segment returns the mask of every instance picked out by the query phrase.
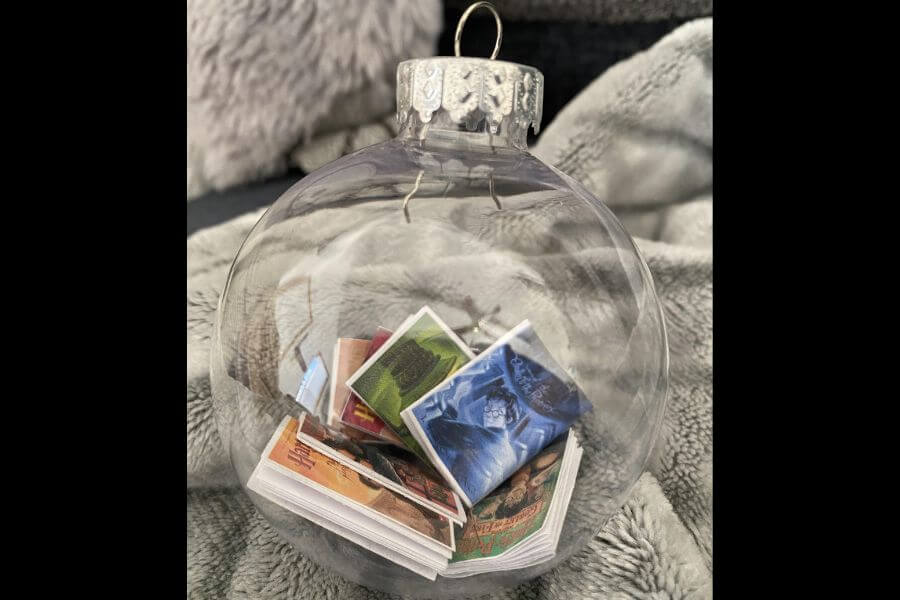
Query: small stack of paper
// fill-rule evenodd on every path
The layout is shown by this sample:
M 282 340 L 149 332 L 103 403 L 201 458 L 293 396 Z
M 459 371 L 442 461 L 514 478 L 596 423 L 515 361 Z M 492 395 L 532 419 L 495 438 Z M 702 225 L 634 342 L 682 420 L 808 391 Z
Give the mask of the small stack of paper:
M 583 452 L 570 425 L 592 407 L 574 381 L 555 360 L 526 319 L 477 356 L 429 307 L 424 307 L 392 331 L 379 326 L 371 339 L 339 338 L 333 347 L 331 382 L 323 424 L 315 416 L 328 375 L 321 357 L 311 362 L 298 391 L 297 402 L 306 410 L 297 418 L 287 415 L 274 433 L 248 483 L 250 489 L 305 518 L 427 578 L 468 576 L 483 572 L 529 567 L 554 557 Z

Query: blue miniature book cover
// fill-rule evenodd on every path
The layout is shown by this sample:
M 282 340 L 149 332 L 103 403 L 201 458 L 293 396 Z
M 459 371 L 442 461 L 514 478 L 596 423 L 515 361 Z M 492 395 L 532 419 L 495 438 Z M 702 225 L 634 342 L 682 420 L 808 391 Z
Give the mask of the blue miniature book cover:
M 569 429 L 574 420 L 592 408 L 591 404 L 575 383 L 555 361 L 526 319 L 449 378 L 402 412 L 403 419 L 422 444 L 432 461 L 469 506 L 481 500 L 529 460 Z

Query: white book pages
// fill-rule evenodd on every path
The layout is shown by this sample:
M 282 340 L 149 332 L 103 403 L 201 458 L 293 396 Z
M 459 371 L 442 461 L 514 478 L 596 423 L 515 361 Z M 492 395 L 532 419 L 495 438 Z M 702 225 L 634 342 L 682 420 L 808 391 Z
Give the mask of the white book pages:
M 248 482 L 248 488 L 280 506 L 320 526 L 409 570 L 433 581 L 436 579 L 437 570 L 422 565 L 401 554 L 363 536 L 353 530 L 321 517 L 306 509 L 302 506 L 280 495 L 256 478 L 254 473 Z
M 447 564 L 447 558 L 441 553 L 435 552 L 392 530 L 379 521 L 351 511 L 334 510 L 334 503 L 310 490 L 294 490 L 292 482 L 280 472 L 264 467 L 257 475 L 258 480 L 280 495 L 288 498 L 293 502 L 326 519 L 351 528 L 364 536 L 435 569 L 442 568 Z
M 514 549 L 514 553 L 509 555 L 509 564 L 537 564 L 541 559 L 545 560 L 554 556 L 573 489 L 583 451 L 580 446 L 575 448 L 572 459 L 565 467 L 565 473 L 561 474 L 560 491 L 562 495 L 561 501 L 552 506 L 548 515 L 548 521 L 543 528 L 528 540 L 528 544 Z M 508 558 L 504 554 L 504 559 Z
M 554 554 L 558 545 L 568 508 L 573 492 L 575 483 L 579 469 L 582 456 L 584 451 L 580 444 L 577 448 L 578 452 L 576 458 L 571 468 L 570 481 L 564 490 L 565 494 L 563 500 L 560 504 L 553 530 L 552 550 Z
M 297 437 L 304 443 L 312 447 L 323 454 L 372 479 L 380 484 L 429 509 L 448 518 L 462 526 L 466 519 L 464 508 L 458 496 L 453 496 L 458 510 L 454 511 L 416 494 L 412 491 L 348 457 L 324 443 L 302 431 L 306 415 L 300 415 Z
M 568 467 L 560 492 L 563 494 L 561 500 L 555 507 L 551 507 L 553 511 L 551 524 L 541 531 L 541 538 L 535 541 L 534 548 L 530 548 L 525 552 L 513 558 L 507 568 L 511 569 L 532 566 L 551 559 L 555 556 L 558 543 L 573 490 L 583 451 L 579 445 L 572 461 Z
M 570 428 L 567 439 L 565 455 L 561 466 L 557 488 L 548 511 L 547 518 L 541 528 L 501 555 L 496 557 L 477 558 L 458 563 L 451 563 L 440 575 L 448 577 L 463 577 L 490 571 L 504 571 L 536 565 L 554 557 L 573 490 L 583 452 L 572 429 Z
M 268 470 L 274 470 L 286 476 L 295 483 L 288 491 L 294 495 L 307 494 L 307 490 L 314 490 L 320 497 L 315 500 L 315 504 L 325 506 L 332 510 L 338 510 L 362 515 L 376 520 L 410 541 L 417 543 L 449 559 L 455 547 L 454 528 L 448 518 L 450 542 L 449 547 L 401 522 L 386 516 L 371 508 L 342 495 L 273 461 L 268 458 L 284 430 L 294 417 L 286 415 L 263 451 L 261 461 Z
M 357 518 L 370 520 L 383 526 L 384 536 L 396 540 L 404 540 L 409 544 L 413 544 L 448 559 L 452 556 L 453 548 L 449 548 L 429 538 L 405 525 L 381 515 L 377 512 L 332 492 L 326 488 L 303 478 L 278 464 L 271 461 L 266 461 L 266 469 L 288 477 L 296 484 L 288 490 L 286 484 L 282 479 L 283 487 L 293 496 L 304 499 L 313 505 L 324 507 L 328 512 L 350 520 Z M 453 529 L 451 525 L 451 537 Z

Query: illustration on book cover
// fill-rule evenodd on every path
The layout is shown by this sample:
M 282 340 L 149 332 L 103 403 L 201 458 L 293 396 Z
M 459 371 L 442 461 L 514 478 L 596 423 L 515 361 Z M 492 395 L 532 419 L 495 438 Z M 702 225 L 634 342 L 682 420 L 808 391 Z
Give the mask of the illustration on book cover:
M 590 403 L 575 383 L 553 359 L 528 322 L 526 320 L 406 411 L 403 417 L 422 431 L 432 451 L 453 477 L 470 503 L 477 502 L 548 444 L 567 430 L 580 415 L 590 410 Z

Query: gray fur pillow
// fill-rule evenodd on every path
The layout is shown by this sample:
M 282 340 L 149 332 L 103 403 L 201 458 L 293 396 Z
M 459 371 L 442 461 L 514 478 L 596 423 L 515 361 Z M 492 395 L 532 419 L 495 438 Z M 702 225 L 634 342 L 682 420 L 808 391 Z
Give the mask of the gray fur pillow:
M 187 104 L 188 128 L 187 198 L 275 174 L 286 167 L 290 151 L 313 135 L 367 122 L 394 110 L 394 82 L 397 63 L 407 58 L 434 55 L 437 37 L 442 29 L 442 9 L 440 0 L 188 0 L 188 95 Z

